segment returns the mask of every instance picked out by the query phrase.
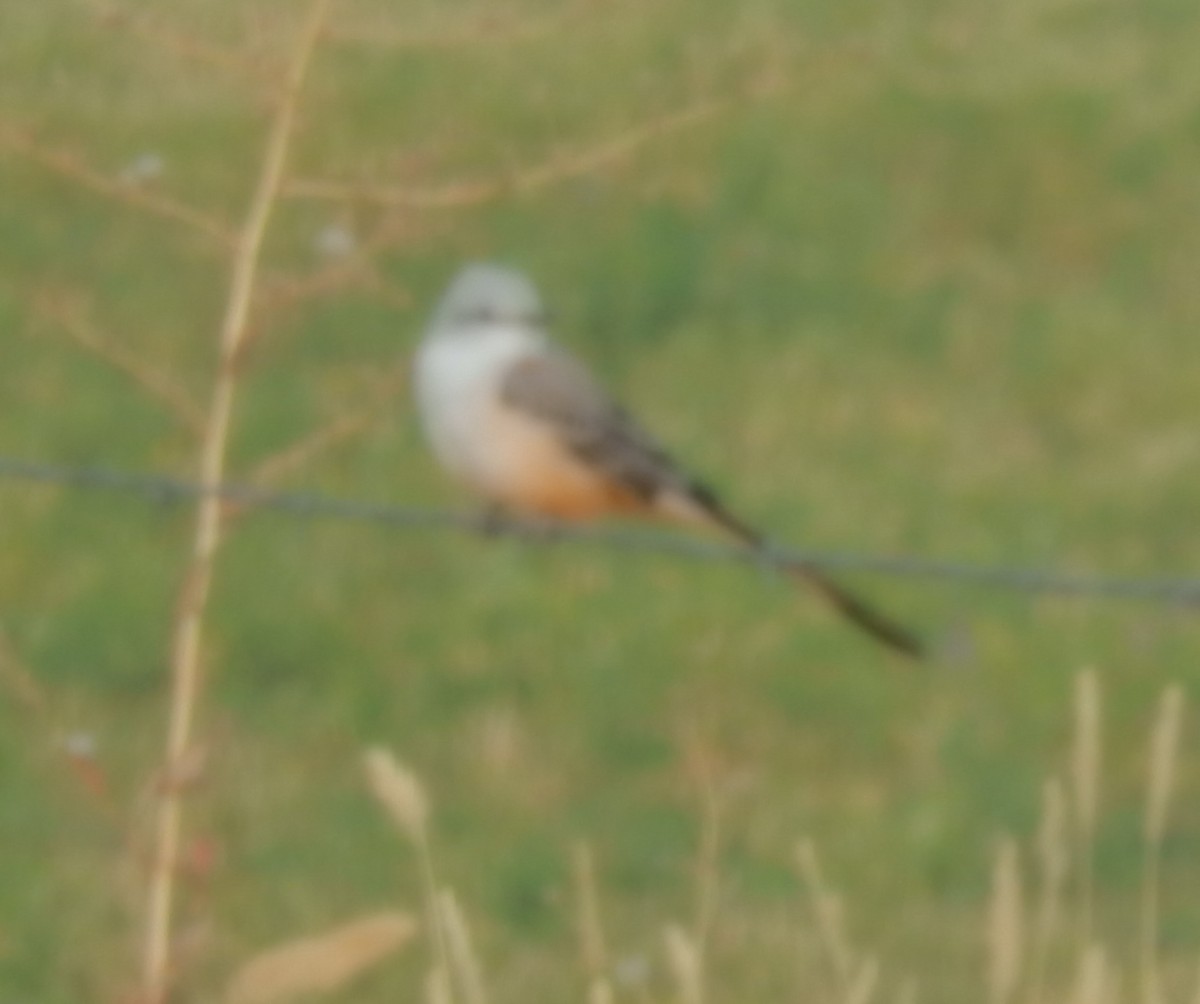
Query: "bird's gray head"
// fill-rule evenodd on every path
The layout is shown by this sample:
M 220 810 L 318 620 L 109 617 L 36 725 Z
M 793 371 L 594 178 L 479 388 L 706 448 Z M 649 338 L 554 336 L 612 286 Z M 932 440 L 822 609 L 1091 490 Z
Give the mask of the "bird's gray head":
M 545 322 L 544 310 L 540 296 L 531 281 L 518 270 L 490 263 L 476 263 L 464 267 L 451 282 L 435 310 L 427 331 L 428 336 L 469 331 L 482 325 L 511 324 L 541 329 Z

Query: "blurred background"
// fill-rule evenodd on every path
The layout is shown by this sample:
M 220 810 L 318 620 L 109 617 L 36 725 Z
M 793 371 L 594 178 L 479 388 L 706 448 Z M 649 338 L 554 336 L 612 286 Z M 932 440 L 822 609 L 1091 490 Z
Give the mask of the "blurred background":
M 269 226 L 240 373 L 227 472 L 236 481 L 409 506 L 466 508 L 422 448 L 406 381 L 408 359 L 432 305 L 460 263 L 492 257 L 528 269 L 552 309 L 556 333 L 746 518 L 793 546 L 1112 576 L 1185 577 L 1200 567 L 1197 382 L 1200 365 L 1200 9 L 1177 0 L 843 0 L 455 3 L 334 2 L 305 84 L 287 176 Z M 881 1000 L 916 982 L 918 1001 L 961 1001 L 981 992 L 991 856 L 999 834 L 1034 838 L 1045 782 L 1067 768 L 1075 674 L 1095 666 L 1103 691 L 1102 821 L 1095 839 L 1095 933 L 1134 987 L 1147 737 L 1162 687 L 1200 675 L 1195 605 L 1048 596 L 865 573 L 848 580 L 935 641 L 937 659 L 901 665 L 767 571 L 651 553 L 232 512 L 204 630 L 203 779 L 189 795 L 179 926 L 181 1000 L 213 1000 L 227 973 L 257 948 L 381 904 L 419 902 L 420 871 L 365 790 L 358 759 L 365 744 L 389 745 L 426 781 L 440 873 L 464 901 L 496 1000 L 580 999 L 569 849 L 589 841 L 621 1000 L 667 1000 L 660 931 L 692 910 L 706 807 L 719 806 L 718 901 L 707 952 L 713 1000 L 823 999 L 805 975 L 822 967 L 793 847 L 813 837 L 857 944 L 878 955 Z M 52 0 L 0 8 L 0 456 L 195 477 L 235 236 L 253 191 L 268 122 L 302 13 L 292 2 Z M 0 829 L 0 991 L 15 1001 L 117 1000 L 136 968 L 150 805 L 166 727 L 167 650 L 195 520 L 190 506 L 9 479 L 0 482 Z M 1200 758 L 1186 732 L 1168 841 L 1160 936 L 1170 989 L 1189 993 L 1200 930 Z M 353 1001 L 393 1000 L 420 985 L 424 947 L 356 986 Z

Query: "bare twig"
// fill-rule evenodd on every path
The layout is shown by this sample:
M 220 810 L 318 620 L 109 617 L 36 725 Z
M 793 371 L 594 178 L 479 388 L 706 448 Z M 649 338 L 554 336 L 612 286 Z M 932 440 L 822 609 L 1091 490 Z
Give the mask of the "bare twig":
M 131 35 L 156 48 L 164 50 L 183 61 L 213 68 L 223 73 L 232 74 L 258 82 L 266 82 L 277 77 L 277 68 L 265 63 L 261 53 L 246 53 L 231 51 L 155 21 L 140 10 L 136 11 L 104 0 L 85 0 L 86 4 L 103 25 L 127 31 Z
M 167 409 L 180 424 L 193 434 L 199 434 L 204 426 L 204 417 L 199 407 L 167 374 L 147 363 L 144 359 L 101 334 L 88 317 L 88 305 L 78 297 L 54 291 L 34 298 L 33 307 L 36 313 L 53 322 L 78 346 L 126 377 Z
M 286 185 L 284 195 L 319 201 L 362 202 L 377 205 L 427 210 L 463 208 L 483 204 L 511 194 L 523 195 L 612 166 L 631 157 L 651 141 L 705 122 L 730 105 L 729 99 L 709 98 L 642 123 L 599 142 L 576 150 L 552 156 L 535 165 L 516 169 L 500 177 L 454 182 L 431 188 L 401 188 L 316 179 L 296 179 Z
M 373 410 L 365 409 L 340 416 L 325 424 L 261 461 L 252 471 L 249 480 L 255 485 L 268 485 L 277 483 L 290 473 L 306 464 L 315 456 L 354 436 L 369 427 L 374 417 Z
M 268 136 L 260 175 L 237 245 L 232 267 L 229 297 L 220 335 L 220 363 L 214 385 L 200 457 L 200 481 L 207 486 L 216 486 L 222 477 L 236 385 L 236 368 L 232 364 L 245 332 L 254 281 L 265 230 L 279 191 L 301 87 L 329 1 L 314 0 L 296 42 L 283 93 Z M 216 495 L 207 495 L 199 501 L 190 568 L 185 579 L 172 641 L 171 660 L 172 687 L 165 761 L 167 773 L 188 755 L 200 684 L 199 649 L 202 623 L 211 582 L 214 558 L 221 537 L 221 507 Z M 155 852 L 150 880 L 143 977 L 146 1004 L 159 1004 L 166 999 L 175 865 L 181 832 L 182 806 L 179 792 L 170 787 L 163 792 L 157 811 Z
M 298 310 L 311 301 L 341 293 L 353 288 L 363 290 L 390 306 L 400 309 L 411 307 L 411 298 L 406 290 L 394 287 L 380 272 L 376 264 L 377 255 L 403 240 L 413 242 L 428 235 L 429 227 L 416 227 L 410 210 L 387 214 L 378 222 L 366 239 L 353 245 L 348 252 L 301 278 L 279 278 L 264 283 L 256 293 L 252 319 L 242 350 L 247 353 L 272 324 L 278 323 L 281 316 Z
M 5 149 L 37 164 L 46 170 L 97 194 L 170 221 L 184 224 L 224 247 L 234 244 L 235 240 L 231 227 L 212 215 L 147 188 L 126 183 L 91 167 L 74 154 L 50 148 L 39 141 L 27 130 L 10 122 L 0 121 L 0 149 Z
M 64 765 L 76 785 L 88 796 L 89 802 L 119 832 L 123 827 L 124 819 L 109 789 L 109 779 L 103 763 L 98 756 L 95 739 L 90 732 L 64 729 L 61 717 L 33 671 L 22 658 L 6 632 L 0 626 L 0 696 L 10 697 L 24 712 L 24 718 L 41 740 L 50 736 L 56 762 Z
M 366 406 L 333 419 L 260 461 L 249 473 L 248 482 L 260 488 L 277 484 L 321 454 L 365 431 L 376 423 L 380 411 L 392 399 L 399 388 L 409 378 L 406 371 L 398 369 L 378 382 L 366 396 L 369 400 Z M 226 500 L 224 516 L 227 520 L 241 515 L 254 506 L 250 503 Z
M 276 325 L 289 314 L 294 314 L 312 301 L 344 293 L 349 290 L 375 288 L 380 282 L 372 261 L 361 258 L 356 254 L 353 260 L 347 259 L 329 263 L 304 276 L 283 275 L 265 278 L 256 297 L 252 323 L 247 336 L 246 348 L 247 352 L 262 338 L 268 328 Z
M 34 675 L 21 659 L 6 633 L 0 627 L 0 681 L 4 687 L 26 710 L 40 714 L 46 712 L 47 704 L 45 696 Z
M 354 259 L 330 264 L 302 278 L 279 278 L 269 284 L 257 299 L 253 319 L 242 351 L 250 351 L 271 326 L 276 325 L 289 314 L 295 314 L 310 302 L 343 294 L 351 290 L 363 291 L 392 307 L 405 308 L 411 305 L 407 294 L 402 289 L 394 289 L 381 277 L 367 255 L 371 252 L 364 251 L 361 256 L 356 252 Z
M 584 1 L 564 5 L 550 13 L 519 19 L 511 13 L 498 12 L 486 6 L 481 7 L 477 14 L 450 27 L 425 31 L 395 30 L 393 18 L 381 23 L 341 24 L 329 34 L 335 42 L 389 49 L 448 49 L 459 50 L 474 46 L 492 47 L 542 37 L 562 28 L 563 22 L 592 6 Z

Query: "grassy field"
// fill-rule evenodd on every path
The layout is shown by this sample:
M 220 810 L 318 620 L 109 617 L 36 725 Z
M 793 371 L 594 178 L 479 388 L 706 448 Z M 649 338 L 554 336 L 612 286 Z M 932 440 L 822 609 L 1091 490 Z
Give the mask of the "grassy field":
M 1200 10 L 1179 1 L 856 2 L 407 4 L 335 2 L 305 85 L 286 184 L 269 227 L 230 439 L 230 478 L 420 506 L 464 506 L 422 450 L 403 376 L 431 303 L 460 262 L 491 256 L 527 268 L 545 291 L 566 340 L 746 517 L 794 545 L 1132 576 L 1186 576 L 1200 567 L 1197 382 L 1200 365 Z M 856 575 L 854 583 L 934 639 L 937 659 L 901 665 L 766 572 L 665 556 L 248 513 L 237 518 L 219 555 L 203 640 L 202 776 L 189 791 L 177 927 L 179 1001 L 217 1001 L 235 967 L 261 948 L 384 906 L 421 909 L 419 862 L 367 791 L 360 760 L 367 745 L 391 747 L 428 787 L 437 871 L 463 903 L 494 1001 L 583 1000 L 571 859 L 581 839 L 592 849 L 618 1000 L 676 1000 L 662 928 L 694 920 L 698 854 L 719 888 L 705 950 L 708 1000 L 856 1000 L 828 974 L 794 847 L 811 837 L 859 948 L 879 954 L 878 1000 L 965 1001 L 984 995 L 990 871 L 998 837 L 1015 834 L 1029 878 L 1045 780 L 1068 768 L 1075 674 L 1094 665 L 1103 684 L 1102 820 L 1094 841 L 1095 938 L 1121 972 L 1121 1000 L 1147 1000 L 1136 969 L 1148 734 L 1164 685 L 1200 681 L 1200 637 L 1195 608 L 1009 593 L 922 580 Z M 169 0 L 152 7 L 53 0 L 0 9 L 0 455 L 193 475 L 228 285 L 229 237 L 245 217 L 279 80 L 303 12 L 294 3 Z M 137 980 L 152 808 L 166 725 L 169 647 L 194 513 L 113 494 L 0 482 L 0 1001 L 124 1001 Z M 1157 912 L 1169 1000 L 1191 999 L 1200 929 L 1200 753 L 1185 729 Z M 338 999 L 417 1000 L 431 954 L 424 938 Z M 1074 981 L 1075 934 L 1050 949 L 1053 988 Z M 1069 914 L 1078 918 L 1079 856 L 1073 858 Z

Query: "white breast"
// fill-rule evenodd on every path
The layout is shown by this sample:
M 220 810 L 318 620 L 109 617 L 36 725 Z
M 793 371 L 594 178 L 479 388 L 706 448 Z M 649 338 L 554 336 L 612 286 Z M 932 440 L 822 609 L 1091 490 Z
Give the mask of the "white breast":
M 421 342 L 414 361 L 415 390 L 420 418 L 426 435 L 437 458 L 452 473 L 485 495 L 495 495 L 496 459 L 489 431 L 502 383 L 512 364 L 532 353 L 543 350 L 545 343 L 540 333 L 520 325 L 496 324 L 455 331 L 441 331 Z

